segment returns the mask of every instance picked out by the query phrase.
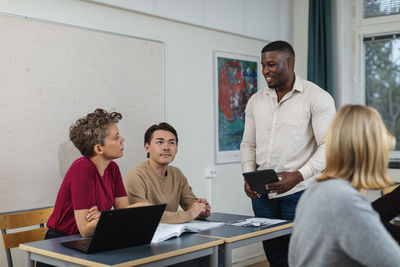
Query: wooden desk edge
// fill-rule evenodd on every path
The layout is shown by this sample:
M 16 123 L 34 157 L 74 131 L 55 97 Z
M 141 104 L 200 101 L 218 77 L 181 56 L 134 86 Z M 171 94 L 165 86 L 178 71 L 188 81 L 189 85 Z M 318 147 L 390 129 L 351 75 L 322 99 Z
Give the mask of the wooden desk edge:
M 33 247 L 24 244 L 20 244 L 19 247 L 21 249 L 28 252 L 35 253 L 41 255 L 68 262 L 73 263 L 79 264 L 92 267 L 107 267 L 110 265 L 106 265 L 99 263 L 95 262 L 66 255 L 54 252 L 50 252 L 50 251 Z
M 139 265 L 148 263 L 173 257 L 211 247 L 220 245 L 224 243 L 224 240 L 218 238 L 215 240 L 205 243 L 174 251 L 164 253 L 157 255 L 147 257 L 118 264 L 112 265 L 107 265 L 100 263 L 92 261 L 82 259 L 66 255 L 32 247 L 20 243 L 20 249 L 31 252 L 61 260 L 67 261 L 73 263 L 94 267 L 107 267 L 111 266 L 118 267 L 126 267 L 134 265 Z
M 224 241 L 220 239 L 219 239 L 206 243 L 190 247 L 178 250 L 165 253 L 136 260 L 116 265 L 114 266 L 117 267 L 125 267 L 132 266 L 132 264 L 137 265 L 139 265 L 157 261 L 188 253 L 220 245 L 224 243 Z
M 293 223 L 289 223 L 287 224 L 281 225 L 274 227 L 265 229 L 255 232 L 245 234 L 229 238 L 218 236 L 201 235 L 201 236 L 217 238 L 224 240 L 224 242 L 231 243 L 245 239 L 254 237 L 265 234 L 281 230 L 289 228 L 293 226 Z

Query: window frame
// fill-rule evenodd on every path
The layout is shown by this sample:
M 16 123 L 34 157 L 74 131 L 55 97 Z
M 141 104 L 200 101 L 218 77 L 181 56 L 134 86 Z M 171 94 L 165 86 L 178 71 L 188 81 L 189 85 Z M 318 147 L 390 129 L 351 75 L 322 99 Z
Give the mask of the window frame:
M 380 36 L 400 33 L 400 14 L 388 15 L 378 17 L 368 18 L 363 17 L 363 0 L 353 1 L 353 11 L 355 15 L 353 18 L 354 31 L 355 35 L 354 42 L 354 66 L 353 72 L 354 74 L 354 101 L 361 104 L 366 105 L 366 91 L 365 68 L 365 51 L 364 38 Z M 395 151 L 390 151 L 389 156 L 390 160 L 400 160 L 400 150 Z M 400 142 L 400 140 L 396 141 Z

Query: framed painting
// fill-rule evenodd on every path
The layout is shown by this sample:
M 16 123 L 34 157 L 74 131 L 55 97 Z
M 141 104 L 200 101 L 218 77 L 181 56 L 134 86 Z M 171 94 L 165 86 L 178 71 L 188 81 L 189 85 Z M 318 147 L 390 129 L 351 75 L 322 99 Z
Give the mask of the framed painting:
M 250 56 L 214 51 L 213 57 L 214 63 L 214 80 L 215 102 L 215 163 L 218 164 L 234 162 L 240 162 L 240 145 L 244 129 L 245 117 L 245 109 L 248 99 L 258 90 L 258 70 L 259 58 L 254 56 Z

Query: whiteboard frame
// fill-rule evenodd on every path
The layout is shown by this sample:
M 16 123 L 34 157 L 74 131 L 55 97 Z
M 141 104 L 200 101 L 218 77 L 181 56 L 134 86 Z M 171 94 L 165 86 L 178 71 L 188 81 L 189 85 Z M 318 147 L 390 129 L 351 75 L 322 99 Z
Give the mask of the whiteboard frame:
M 53 21 L 24 16 L 2 12 L 0 10 L 0 15 L 5 16 L 28 20 L 38 22 L 47 23 L 60 26 L 67 27 L 97 32 L 107 34 L 130 38 L 147 41 L 153 42 L 160 43 L 162 47 L 162 90 L 163 96 L 162 94 L 163 104 L 163 112 L 162 116 L 164 121 L 165 119 L 165 64 L 165 42 L 159 40 L 130 35 L 126 34 L 108 31 L 97 29 L 81 26 L 70 24 Z

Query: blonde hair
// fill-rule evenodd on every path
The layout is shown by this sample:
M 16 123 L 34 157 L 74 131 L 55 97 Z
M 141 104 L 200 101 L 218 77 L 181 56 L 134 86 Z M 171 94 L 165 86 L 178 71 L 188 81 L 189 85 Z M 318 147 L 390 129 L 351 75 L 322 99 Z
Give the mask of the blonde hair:
M 395 139 L 387 130 L 378 112 L 373 108 L 360 105 L 345 105 L 337 112 L 326 133 L 326 147 L 327 165 L 321 176 L 316 181 L 321 181 L 333 178 L 341 178 L 349 181 L 351 186 L 359 190 L 368 189 L 378 189 L 388 186 L 391 182 L 386 173 L 386 169 L 388 165 L 388 152 L 395 146 Z

